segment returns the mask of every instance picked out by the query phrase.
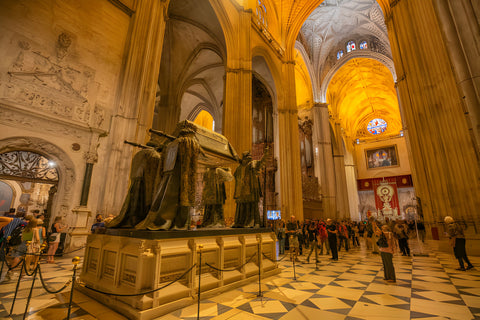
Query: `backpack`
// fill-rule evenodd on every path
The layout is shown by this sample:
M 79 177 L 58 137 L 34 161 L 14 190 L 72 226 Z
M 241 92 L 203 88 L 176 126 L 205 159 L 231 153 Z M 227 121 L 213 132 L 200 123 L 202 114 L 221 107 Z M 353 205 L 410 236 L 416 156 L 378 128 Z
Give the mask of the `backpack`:
M 7 241 L 8 246 L 16 246 L 22 243 L 22 234 L 24 227 L 25 229 L 25 224 L 20 224 L 12 231 L 10 235 L 10 239 L 8 240 Z
M 387 239 L 384 233 L 382 231 L 382 233 L 378 240 L 377 239 L 377 244 L 379 248 L 385 248 L 389 246 L 388 243 Z

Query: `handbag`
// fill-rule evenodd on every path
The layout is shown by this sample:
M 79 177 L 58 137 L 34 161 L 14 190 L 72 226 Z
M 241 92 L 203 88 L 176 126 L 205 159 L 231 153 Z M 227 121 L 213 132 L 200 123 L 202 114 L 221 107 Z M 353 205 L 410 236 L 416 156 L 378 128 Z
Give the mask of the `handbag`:
M 56 234 L 50 234 L 47 239 L 48 242 L 54 242 L 56 240 L 57 236 Z
M 383 248 L 389 247 L 388 242 L 384 233 L 382 232 L 381 236 L 380 237 L 377 241 L 377 243 L 378 247 Z

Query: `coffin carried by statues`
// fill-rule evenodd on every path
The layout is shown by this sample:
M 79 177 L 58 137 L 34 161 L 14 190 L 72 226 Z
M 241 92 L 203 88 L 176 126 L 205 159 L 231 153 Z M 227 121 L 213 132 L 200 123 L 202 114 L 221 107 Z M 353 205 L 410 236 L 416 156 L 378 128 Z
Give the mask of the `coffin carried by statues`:
M 133 144 L 142 149 L 134 155 L 130 177 L 130 188 L 120 213 L 112 222 L 114 228 L 107 226 L 106 234 L 93 234 L 88 237 L 82 273 L 80 290 L 131 319 L 151 319 L 195 302 L 201 291 L 201 297 L 205 298 L 279 272 L 277 262 L 275 233 L 266 229 L 237 229 L 223 228 L 223 204 L 225 200 L 224 182 L 233 179 L 230 169 L 238 160 L 237 154 L 225 137 L 202 128 L 188 121 L 179 122 L 172 135 L 152 130 L 153 135 L 161 138 L 160 143 L 151 141 L 145 146 Z M 204 218 L 211 224 L 198 230 L 188 230 L 190 211 L 198 202 L 198 193 L 204 194 L 201 200 L 205 208 Z M 202 183 L 202 193 L 195 187 Z
M 185 229 L 189 227 L 190 217 L 192 208 L 198 203 L 199 192 L 197 185 L 202 178 L 204 172 L 210 169 L 224 168 L 235 163 L 238 157 L 234 149 L 223 135 L 208 130 L 186 120 L 178 123 L 173 135 L 154 130 L 149 130 L 156 136 L 161 138 L 160 143 L 150 142 L 145 146 L 133 144 L 144 148 L 135 155 L 132 162 L 131 181 L 128 193 L 120 213 L 112 222 L 106 225 L 110 228 L 130 228 L 156 230 Z M 219 173 L 213 178 L 228 181 L 224 176 L 229 174 L 228 170 L 215 170 Z M 204 184 L 209 186 L 208 181 Z

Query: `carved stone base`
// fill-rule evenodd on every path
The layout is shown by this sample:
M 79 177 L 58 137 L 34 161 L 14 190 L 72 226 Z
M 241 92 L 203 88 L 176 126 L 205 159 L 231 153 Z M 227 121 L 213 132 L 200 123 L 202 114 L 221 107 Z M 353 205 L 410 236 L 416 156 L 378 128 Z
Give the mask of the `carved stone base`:
M 75 217 L 75 222 L 73 230 L 70 234 L 70 243 L 68 251 L 74 250 L 82 247 L 86 245 L 88 235 L 91 233 L 88 224 L 87 226 L 88 218 L 91 214 L 91 210 L 86 207 L 79 207 L 72 209 L 72 211 Z
M 115 296 L 99 293 L 83 287 L 79 287 L 80 291 L 103 303 L 131 319 L 152 319 L 196 302 L 198 295 L 198 287 L 199 273 L 201 269 L 201 299 L 209 297 L 245 284 L 249 282 L 258 281 L 259 271 L 262 278 L 280 273 L 276 261 L 276 247 L 275 236 L 272 231 L 260 229 L 255 230 L 237 229 L 228 234 L 228 229 L 217 232 L 160 232 L 150 233 L 143 238 L 130 237 L 107 234 L 92 234 L 88 236 L 85 258 L 80 279 L 87 286 L 103 292 L 118 294 L 135 294 L 150 291 L 164 286 L 177 279 L 173 284 L 153 293 L 129 297 Z M 197 267 L 201 254 L 201 268 Z M 257 259 L 259 249 L 261 258 Z M 216 269 L 225 269 L 229 271 L 220 271 Z M 169 238 L 168 234 L 177 235 Z M 161 239 L 155 239 L 157 234 Z

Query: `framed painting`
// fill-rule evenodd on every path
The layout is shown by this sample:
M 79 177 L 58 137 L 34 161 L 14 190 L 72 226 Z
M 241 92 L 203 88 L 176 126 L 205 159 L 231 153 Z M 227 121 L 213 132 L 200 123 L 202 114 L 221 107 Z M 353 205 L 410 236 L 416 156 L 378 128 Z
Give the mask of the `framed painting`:
M 397 147 L 396 145 L 392 145 L 373 149 L 366 149 L 365 152 L 366 157 L 367 169 L 381 168 L 399 166 Z

